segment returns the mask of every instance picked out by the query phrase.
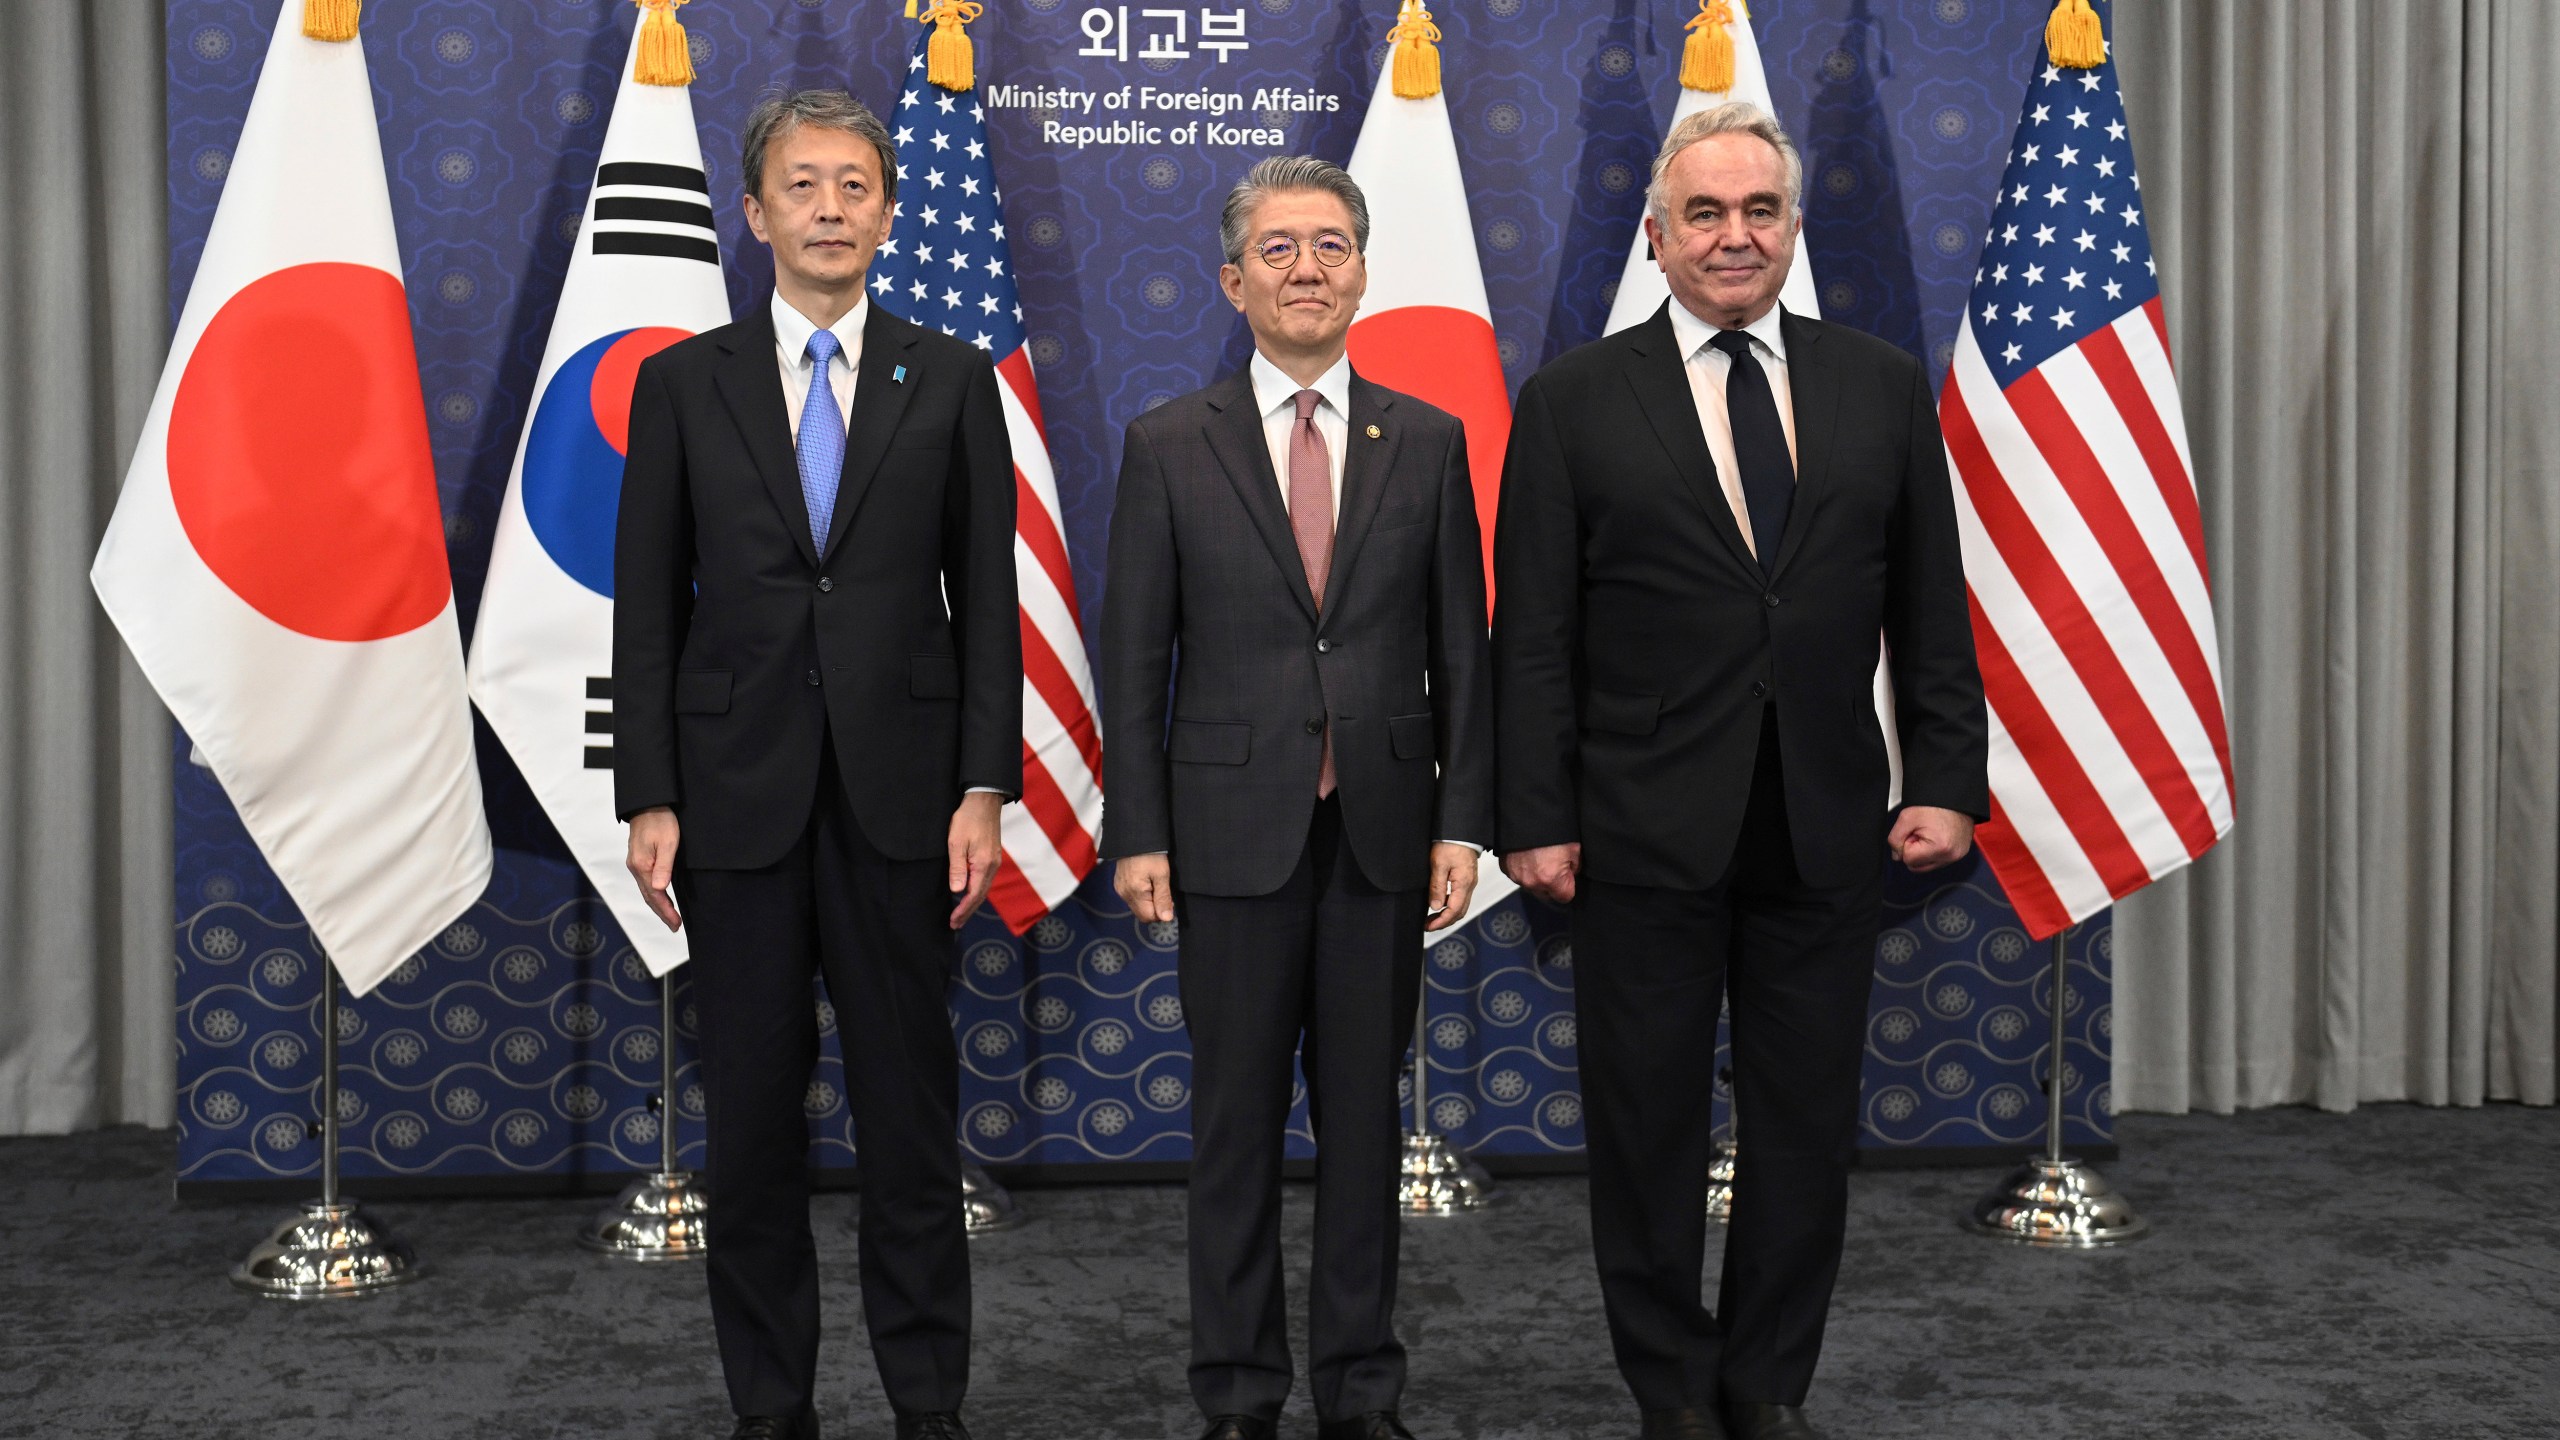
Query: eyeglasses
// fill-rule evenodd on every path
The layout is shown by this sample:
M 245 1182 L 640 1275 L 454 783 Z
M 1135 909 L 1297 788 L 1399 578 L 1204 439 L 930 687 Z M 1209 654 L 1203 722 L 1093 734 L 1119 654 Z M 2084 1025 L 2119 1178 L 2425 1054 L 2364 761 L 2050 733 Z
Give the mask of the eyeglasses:
M 1314 256 L 1319 263 L 1327 268 L 1338 268 L 1347 262 L 1355 252 L 1352 242 L 1339 234 L 1327 232 L 1316 236 L 1311 243 Z M 1295 264 L 1299 253 L 1299 242 L 1290 236 L 1272 236 L 1261 243 L 1256 252 L 1266 266 L 1285 271 Z

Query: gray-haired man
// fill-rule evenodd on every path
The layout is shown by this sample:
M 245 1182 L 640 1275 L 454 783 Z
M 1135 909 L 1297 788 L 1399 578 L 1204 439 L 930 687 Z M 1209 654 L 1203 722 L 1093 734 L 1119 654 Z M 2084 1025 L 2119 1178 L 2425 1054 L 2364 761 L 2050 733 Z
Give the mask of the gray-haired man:
M 1497 539 L 1501 842 L 1507 874 L 1572 914 L 1594 1247 L 1616 1357 L 1653 1440 L 1819 1440 L 1803 1412 L 1841 1259 L 1867 1009 L 1887 852 L 1920 871 L 1960 860 L 1987 805 L 1985 720 L 1951 493 L 1926 367 L 1891 344 L 1778 306 L 1799 231 L 1801 168 L 1793 146 L 1765 111 L 1734 103 L 1684 117 L 1657 156 L 1647 227 L 1672 297 L 1651 320 L 1557 358 L 1524 386 L 1507 455 Z M 1730 1000 L 1737 1133 L 1744 1137 L 1716 1310 L 1701 1304 L 1714 1042 L 1720 1003 Z M 1907 804 L 1888 812 L 1888 762 L 1870 696 L 1880 631 L 1889 639 Z
M 1291 1386 L 1278 1235 L 1280 1165 L 1295 1052 L 1302 1060 L 1320 1152 L 1310 1313 L 1311 1384 L 1324 1440 L 1395 1440 L 1405 1361 L 1391 1324 L 1397 1251 L 1398 1067 L 1413 1024 L 1424 930 L 1456 924 L 1469 905 L 1492 804 L 1489 676 L 1480 544 L 1461 422 L 1352 373 L 1345 342 L 1365 285 L 1366 203 L 1347 173 L 1311 156 L 1264 160 L 1231 192 L 1222 216 L 1222 286 L 1256 341 L 1248 371 L 1152 410 L 1129 424 L 1112 529 L 1102 642 L 1111 779 L 1102 838 L 1120 893 L 1142 921 L 1181 921 L 1180 988 L 1194 1053 L 1189 1244 L 1193 1391 L 1215 1440 L 1267 1440 Z
M 810 975 L 822 973 L 839 1023 L 862 1174 L 859 1250 L 864 1319 L 900 1440 L 967 1440 L 958 1416 L 969 1367 L 970 1292 L 955 1119 L 957 1056 L 944 998 L 957 928 L 985 897 L 999 857 L 998 807 L 1021 787 L 1021 668 L 1013 562 L 1016 480 L 993 372 L 983 353 L 869 305 L 863 279 L 892 222 L 897 162 L 878 118 L 842 91 L 805 91 L 760 103 L 745 126 L 746 218 L 774 253 L 776 293 L 738 322 L 678 343 L 644 361 L 637 375 L 617 534 L 614 654 L 616 808 L 631 824 L 628 865 L 653 912 L 690 935 L 708 1114 L 708 1177 L 721 1209 L 707 1282 L 739 1440 L 814 1440 L 820 1293 L 809 1217 L 804 1101 L 818 1045 Z

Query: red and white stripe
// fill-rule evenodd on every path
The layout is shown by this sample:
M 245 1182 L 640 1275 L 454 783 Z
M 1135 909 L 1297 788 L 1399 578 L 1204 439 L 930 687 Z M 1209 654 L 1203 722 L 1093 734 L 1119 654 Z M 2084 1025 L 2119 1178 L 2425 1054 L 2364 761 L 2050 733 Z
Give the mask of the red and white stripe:
M 1094 694 L 1037 388 L 1026 348 L 1017 347 L 996 364 L 1017 479 L 1017 538 L 1015 550 L 1024 674 L 1023 740 L 1024 788 L 1020 804 L 1005 808 L 1002 825 L 1004 858 L 990 897 L 995 911 L 1017 935 L 1071 894 L 1098 863 L 1096 844 L 1102 814 L 1101 751 L 1094 716 Z
M 1941 396 L 1941 422 L 1952 471 L 1977 648 L 1990 714 L 1992 819 L 1977 838 L 2031 935 L 2050 935 L 2198 857 L 2232 827 L 2231 766 L 2199 508 L 2159 301 L 2156 297 L 2000 389 L 1967 320 Z

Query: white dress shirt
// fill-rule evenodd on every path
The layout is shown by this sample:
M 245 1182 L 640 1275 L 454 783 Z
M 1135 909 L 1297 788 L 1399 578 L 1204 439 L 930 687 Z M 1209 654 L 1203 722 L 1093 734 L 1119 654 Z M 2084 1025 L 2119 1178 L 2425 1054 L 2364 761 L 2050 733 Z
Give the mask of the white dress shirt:
M 1757 548 L 1734 449 L 1725 385 L 1733 360 L 1711 344 L 1720 330 L 1688 311 L 1675 297 L 1667 307 L 1701 426 L 1722 489 L 1745 542 L 1757 559 Z M 1773 305 L 1759 320 L 1743 328 L 1770 387 L 1790 452 L 1791 469 L 1797 451 L 1786 350 L 1781 323 L 1782 306 Z
M 1349 434 L 1348 404 L 1351 367 L 1346 354 L 1309 386 L 1299 385 L 1256 349 L 1249 366 L 1249 375 L 1284 509 L 1289 502 L 1291 432 L 1295 429 L 1295 395 L 1302 389 L 1313 389 L 1322 397 L 1312 418 L 1328 452 L 1329 478 L 1335 520 L 1338 525 L 1345 460 Z
M 777 290 L 770 301 L 780 377 L 792 434 L 796 439 L 802 412 L 812 381 L 812 362 L 806 347 L 819 326 L 788 303 Z M 828 328 L 837 338 L 839 348 L 829 362 L 829 382 L 836 401 L 839 423 L 848 427 L 869 307 L 867 291 L 857 306 Z

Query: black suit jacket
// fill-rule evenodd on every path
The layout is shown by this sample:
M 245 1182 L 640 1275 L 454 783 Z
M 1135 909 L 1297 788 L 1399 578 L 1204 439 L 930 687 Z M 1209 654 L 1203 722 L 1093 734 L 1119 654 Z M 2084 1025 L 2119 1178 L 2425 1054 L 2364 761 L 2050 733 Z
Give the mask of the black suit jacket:
M 958 798 L 971 787 L 1021 791 L 1021 669 L 1014 560 L 1016 480 L 993 367 L 974 347 L 927 331 L 874 305 L 867 321 L 832 532 L 822 551 L 812 540 L 777 363 L 770 310 L 675 344 L 644 362 L 637 375 L 617 531 L 613 660 L 616 804 L 622 817 L 659 804 L 676 807 L 687 864 L 710 869 L 756 869 L 781 857 L 803 831 L 816 792 L 821 736 L 831 732 L 849 800 L 866 837 L 892 859 L 941 857 Z
M 1628 884 L 1703 890 L 1725 874 L 1749 795 L 1762 716 L 1774 698 L 1796 867 L 1808 884 L 1837 886 L 1873 872 L 1887 824 L 1888 763 L 1871 696 L 1880 629 L 1889 645 L 1907 802 L 1987 816 L 1987 729 L 1944 451 L 1924 367 L 1904 351 L 1852 329 L 1784 315 L 1797 452 L 1798 486 L 1771 576 L 1752 557 L 1720 488 L 1665 307 L 1645 323 L 1560 356 L 1523 387 L 1510 440 L 1496 538 L 1495 662 L 1505 851 L 1579 841 L 1586 874 Z
M 1252 896 L 1278 889 L 1296 866 L 1314 810 L 1324 724 L 1330 717 L 1344 833 L 1364 875 L 1383 890 L 1425 885 L 1434 838 L 1484 841 L 1493 822 L 1491 700 L 1480 538 L 1461 422 L 1444 411 L 1354 376 L 1335 547 L 1321 612 L 1306 579 L 1247 376 L 1239 375 L 1146 413 L 1128 426 L 1111 534 L 1102 644 L 1110 773 L 1101 848 L 1111 858 L 1169 850 L 1177 887 L 1206 895 Z

